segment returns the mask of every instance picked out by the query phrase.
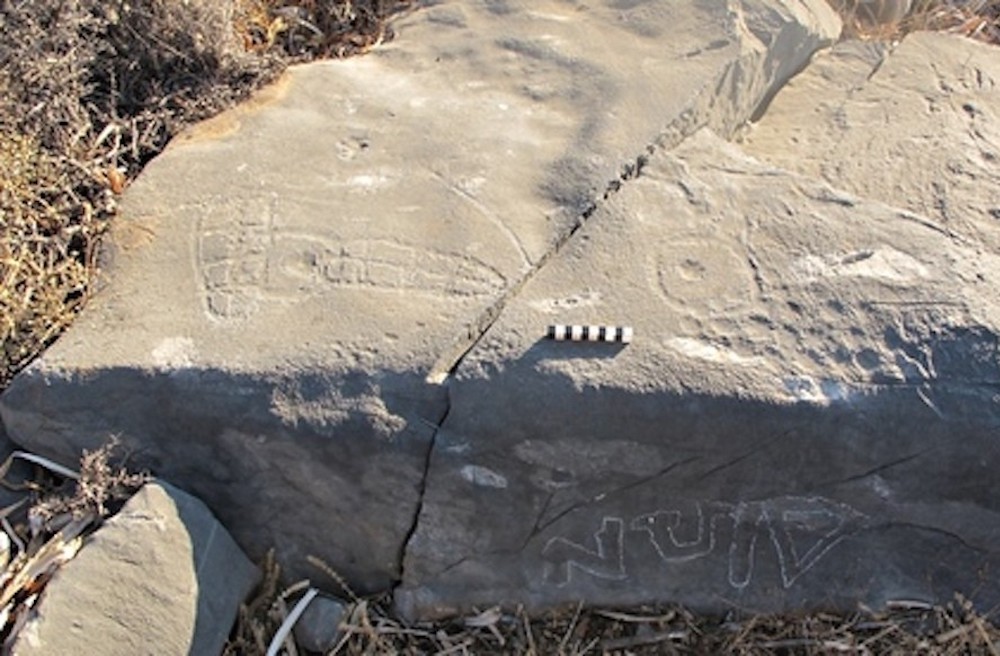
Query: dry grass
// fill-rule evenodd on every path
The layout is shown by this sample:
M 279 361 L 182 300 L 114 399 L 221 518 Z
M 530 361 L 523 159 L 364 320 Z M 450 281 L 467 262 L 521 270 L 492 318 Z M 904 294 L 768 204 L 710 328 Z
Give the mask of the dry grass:
M 180 129 L 236 103 L 293 61 L 362 53 L 391 35 L 386 18 L 415 7 L 414 0 L 237 0 L 233 7 L 213 0 L 141 0 L 78 0 L 48 1 L 0 0 L 0 62 L 0 389 L 67 326 L 85 302 L 94 277 L 96 246 L 115 210 L 115 198 Z M 848 32 L 874 38 L 893 38 L 916 29 L 948 30 L 1000 44 L 1000 0 L 919 0 L 909 17 L 895 24 L 875 26 L 866 21 L 861 0 L 830 0 L 844 12 Z
M 415 8 L 414 0 L 374 0 L 362 1 L 342 0 L 338 2 L 327 0 L 239 0 L 235 26 L 246 50 L 252 52 L 270 52 L 276 50 L 289 57 L 308 59 L 351 56 L 363 53 L 392 35 L 387 18 Z
M 41 147 L 36 136 L 0 127 L 0 291 L 0 389 L 19 364 L 27 361 L 69 325 L 85 298 L 93 268 L 94 243 L 104 223 L 97 216 L 92 204 L 67 191 L 77 188 L 81 182 L 78 171 L 66 166 L 59 158 Z
M 531 618 L 521 610 L 506 612 L 494 607 L 469 616 L 431 624 L 407 624 L 393 616 L 389 598 L 353 600 L 340 626 L 340 639 L 328 654 L 350 656 L 449 654 L 560 656 L 670 654 L 801 655 L 851 654 L 856 656 L 881 655 L 971 656 L 1000 654 L 1000 631 L 962 598 L 943 608 L 908 602 L 897 602 L 881 613 L 862 611 L 849 615 L 817 613 L 798 616 L 756 616 L 740 619 L 699 617 L 679 607 L 648 607 L 619 610 L 574 607 Z M 264 567 L 268 573 L 256 596 L 243 607 L 235 632 L 224 656 L 264 654 L 296 595 L 306 587 L 300 583 L 280 592 L 277 586 L 279 572 L 272 559 Z M 294 644 L 286 641 L 279 654 L 302 653 Z
M 66 327 L 85 303 L 94 278 L 96 245 L 115 212 L 116 197 L 177 132 L 240 101 L 295 60 L 359 54 L 387 37 L 386 17 L 412 6 L 411 0 L 236 0 L 233 5 L 217 0 L 37 0 L 0 0 L 0 131 L 0 389 Z
M 112 438 L 96 451 L 85 451 L 81 459 L 78 477 L 73 482 L 73 489 L 68 493 L 45 494 L 32 505 L 29 515 L 33 526 L 51 528 L 65 521 L 65 517 L 77 517 L 91 515 L 98 519 L 106 518 L 117 505 L 127 499 L 140 487 L 152 479 L 147 473 L 132 473 L 123 466 L 124 459 L 118 459 L 117 451 L 120 445 L 117 439 Z
M 33 614 L 34 607 L 52 576 L 78 553 L 86 535 L 97 529 L 105 518 L 115 510 L 150 478 L 144 474 L 130 473 L 113 461 L 118 442 L 111 440 L 98 450 L 84 453 L 79 472 L 72 472 L 39 456 L 15 452 L 0 465 L 0 484 L 23 491 L 22 499 L 0 511 L 0 650 L 8 654 L 21 629 Z M 40 466 L 34 477 L 25 484 L 14 484 L 7 478 L 16 457 Z
M 840 12 L 844 21 L 844 36 L 883 40 L 895 40 L 913 31 L 928 30 L 956 33 L 989 43 L 1000 45 L 1000 0 L 913 0 L 912 7 L 907 15 L 898 20 L 881 21 L 880 17 L 890 16 L 895 13 L 891 8 L 905 5 L 904 0 L 830 0 L 831 4 Z
M 943 2 L 931 0 L 919 0 L 908 25 L 908 29 L 935 30 L 956 33 L 1000 46 L 1000 0 L 967 0 L 963 2 Z
M 95 246 L 115 210 L 115 195 L 186 121 L 201 118 L 235 100 L 240 94 L 219 92 L 235 72 L 188 42 L 186 24 L 160 24 L 156 8 L 179 3 L 153 2 L 145 9 L 114 1 L 16 2 L 3 0 L 0 10 L 0 33 L 17 37 L 0 40 L 0 243 L 0 390 L 12 375 L 64 329 L 83 305 L 93 278 Z

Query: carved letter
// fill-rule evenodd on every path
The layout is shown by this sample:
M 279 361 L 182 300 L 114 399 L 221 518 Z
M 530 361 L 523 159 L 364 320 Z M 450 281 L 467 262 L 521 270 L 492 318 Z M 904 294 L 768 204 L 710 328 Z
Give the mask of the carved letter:
M 758 502 L 742 503 L 734 510 L 735 529 L 730 550 L 729 577 L 731 586 L 742 589 L 751 582 L 753 574 L 756 542 L 762 525 L 766 525 L 777 556 L 783 585 L 787 589 L 804 573 L 811 568 L 857 525 L 864 516 L 848 506 L 824 498 L 781 497 Z
M 760 502 L 742 502 L 733 510 L 734 530 L 729 555 L 729 581 L 731 586 L 738 589 L 745 588 L 751 581 L 753 574 L 755 549 L 760 523 L 767 521 L 767 516 Z
M 685 513 L 679 510 L 661 510 L 636 517 L 630 524 L 630 529 L 648 532 L 651 543 L 662 560 L 669 563 L 685 562 L 701 558 L 709 554 L 715 547 L 718 520 L 728 515 L 729 507 L 721 504 L 704 504 L 695 503 L 693 513 Z
M 570 582 L 572 570 L 577 569 L 599 579 L 612 580 L 621 580 L 627 577 L 624 563 L 623 522 L 620 518 L 604 517 L 601 529 L 593 535 L 598 549 L 594 552 L 581 545 L 560 537 L 549 539 L 541 553 L 547 562 L 546 578 L 560 586 L 564 586 Z
M 804 573 L 812 567 L 851 531 L 855 529 L 864 515 L 845 505 L 821 498 L 783 497 L 766 501 L 770 535 L 779 559 L 783 586 L 787 589 Z

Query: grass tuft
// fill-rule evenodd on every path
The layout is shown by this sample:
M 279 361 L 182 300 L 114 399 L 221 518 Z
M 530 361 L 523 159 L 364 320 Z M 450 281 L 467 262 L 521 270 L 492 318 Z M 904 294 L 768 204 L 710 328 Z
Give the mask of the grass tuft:
M 840 13 L 844 23 L 844 37 L 891 41 L 900 39 L 908 33 L 927 30 L 955 33 L 996 45 L 1000 45 L 1000 0 L 900 0 L 829 0 L 831 5 Z
M 4 487 L 22 492 L 20 500 L 0 510 L 0 652 L 9 654 L 21 630 L 32 617 L 48 583 L 57 572 L 78 553 L 86 537 L 100 526 L 104 518 L 120 507 L 135 491 L 149 480 L 148 475 L 131 473 L 118 465 L 115 453 L 118 443 L 112 439 L 93 452 L 85 452 L 77 473 L 38 455 L 13 452 L 0 466 L 0 482 Z M 14 459 L 23 459 L 40 468 L 26 485 L 7 481 Z
M 522 608 L 507 612 L 495 607 L 464 617 L 433 623 L 408 624 L 393 615 L 389 596 L 357 600 L 350 604 L 339 627 L 341 637 L 329 655 L 351 656 L 447 654 L 562 656 L 598 655 L 704 654 L 818 656 L 828 654 L 922 656 L 994 655 L 1000 653 L 1000 631 L 961 597 L 945 607 L 899 601 L 880 614 L 865 610 L 850 614 L 777 615 L 717 618 L 696 615 L 680 607 L 644 607 L 621 610 L 588 608 L 578 605 L 531 618 Z M 268 640 L 287 613 L 285 600 L 271 583 L 271 601 L 258 598 L 254 603 L 271 610 L 267 615 L 244 612 L 237 630 L 240 636 L 253 635 L 255 642 L 242 638 L 232 640 L 225 656 L 263 654 Z

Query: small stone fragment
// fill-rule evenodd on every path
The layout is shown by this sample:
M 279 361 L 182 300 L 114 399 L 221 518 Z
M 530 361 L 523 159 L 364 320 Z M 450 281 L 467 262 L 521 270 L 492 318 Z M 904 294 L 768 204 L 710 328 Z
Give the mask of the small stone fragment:
M 330 652 L 337 644 L 341 636 L 341 630 L 340 625 L 348 608 L 344 603 L 332 597 L 320 594 L 313 599 L 294 627 L 294 635 L 298 646 L 307 650 L 324 653 Z
M 66 563 L 48 583 L 30 619 L 20 633 L 11 653 L 28 656 L 61 656 L 82 651 L 93 656 L 220 654 L 240 605 L 258 579 L 259 572 L 200 500 L 162 481 L 147 484 L 127 502 L 121 511 L 90 537 L 75 558 Z

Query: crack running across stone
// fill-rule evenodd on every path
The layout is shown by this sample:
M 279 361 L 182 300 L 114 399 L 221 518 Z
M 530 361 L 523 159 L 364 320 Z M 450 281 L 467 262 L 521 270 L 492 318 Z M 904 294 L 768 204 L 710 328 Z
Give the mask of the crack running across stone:
M 433 456 L 437 439 L 441 429 L 451 410 L 451 403 L 450 390 L 446 388 L 445 408 L 437 421 L 433 423 L 433 432 L 427 446 L 424 456 L 423 471 L 417 489 L 418 496 L 413 515 L 399 548 L 396 559 L 397 565 L 398 579 L 391 585 L 394 590 L 404 581 L 405 567 L 405 560 L 410 544 L 416 533 L 423 509 Z
M 730 64 L 714 79 L 704 86 L 688 108 L 683 111 L 646 145 L 640 154 L 622 166 L 620 174 L 606 184 L 604 191 L 581 212 L 570 229 L 558 238 L 551 248 L 496 300 L 487 307 L 468 328 L 466 334 L 440 356 L 427 378 L 428 382 L 442 384 L 458 370 L 467 355 L 476 348 L 509 303 L 583 227 L 601 204 L 620 191 L 629 181 L 639 177 L 650 157 L 659 152 L 671 150 L 703 128 L 708 127 L 729 138 L 745 123 L 763 114 L 772 100 L 789 81 L 808 67 L 808 57 L 805 64 L 783 79 L 776 79 L 770 88 L 762 90 L 761 97 L 752 105 L 734 115 L 719 104 L 716 90 L 728 79 L 740 73 L 741 68 L 749 63 L 741 59 Z M 820 45 L 817 50 L 827 46 Z

